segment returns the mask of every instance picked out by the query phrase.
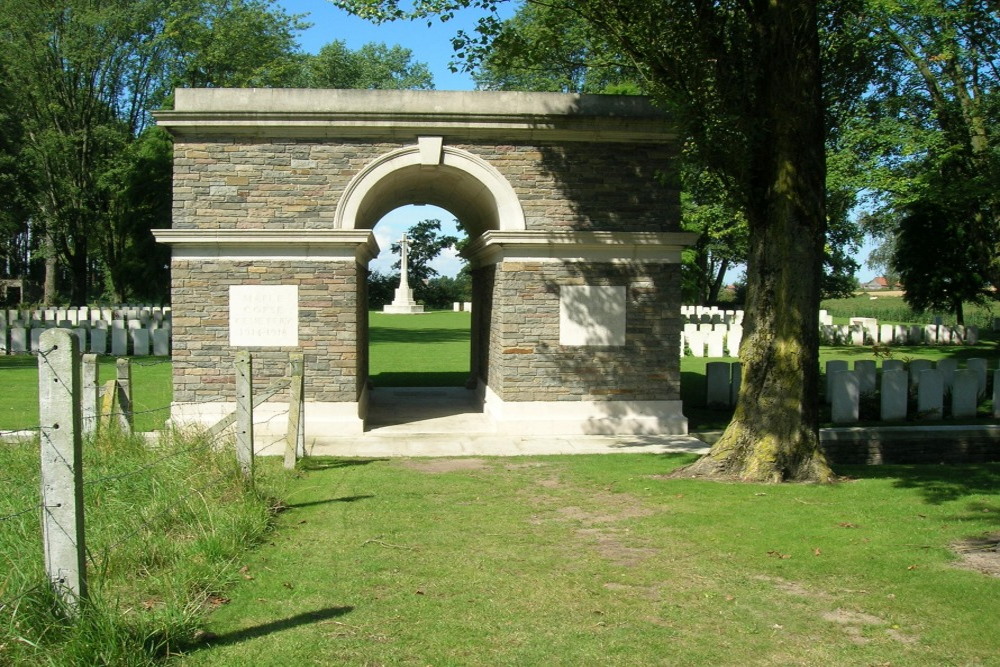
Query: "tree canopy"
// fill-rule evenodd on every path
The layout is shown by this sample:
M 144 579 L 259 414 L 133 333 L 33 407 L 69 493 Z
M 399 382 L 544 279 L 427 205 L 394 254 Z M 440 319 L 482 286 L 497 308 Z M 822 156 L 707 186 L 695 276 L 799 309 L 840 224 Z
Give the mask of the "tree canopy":
M 0 205 L 1 273 L 30 277 L 45 283 L 44 301 L 51 304 L 62 298 L 79 305 L 95 298 L 165 300 L 168 251 L 154 243 L 150 228 L 170 226 L 171 141 L 152 124 L 151 110 L 170 104 L 174 87 L 232 87 L 333 86 L 375 88 L 433 87 L 429 71 L 405 49 L 370 43 L 355 52 L 336 41 L 315 55 L 300 52 L 294 36 L 306 25 L 268 0 L 65 0 L 59 3 L 0 0 L 0 180 L 6 195 Z
M 866 195 L 864 220 L 867 231 L 886 242 L 878 260 L 903 280 L 906 300 L 918 310 L 946 307 L 961 318 L 961 301 L 996 297 L 1000 279 L 1000 196 L 995 185 L 1000 174 L 1000 146 L 994 129 L 1000 119 L 1000 10 L 992 4 L 958 0 L 870 0 L 867 5 L 872 25 L 872 39 L 881 58 L 862 110 L 844 123 L 844 140 L 863 165 L 860 176 Z

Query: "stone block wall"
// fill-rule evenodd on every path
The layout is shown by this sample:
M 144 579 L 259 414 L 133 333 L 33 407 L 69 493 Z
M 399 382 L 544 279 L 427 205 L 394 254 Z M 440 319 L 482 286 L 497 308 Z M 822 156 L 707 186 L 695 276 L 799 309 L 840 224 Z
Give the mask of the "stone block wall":
M 174 150 L 173 229 L 321 229 L 333 227 L 337 205 L 348 184 L 367 164 L 391 151 L 413 143 L 346 141 L 327 143 L 317 140 L 230 138 L 197 137 L 176 140 Z M 584 142 L 557 144 L 450 144 L 445 136 L 445 144 L 470 152 L 493 166 L 508 180 L 520 200 L 528 230 L 670 231 L 669 223 L 679 220 L 678 191 L 673 148 L 664 144 L 607 144 Z
M 358 267 L 354 261 L 326 262 L 294 261 L 188 261 L 175 259 L 172 263 L 172 304 L 178 315 L 174 321 L 173 379 L 174 403 L 234 401 L 234 380 L 233 365 L 236 349 L 229 345 L 229 285 L 299 285 L 299 347 L 249 348 L 254 355 L 254 385 L 262 388 L 287 374 L 288 352 L 301 351 L 305 359 L 306 393 L 310 401 L 356 401 L 359 394 L 358 357 Z M 280 394 L 273 400 L 285 400 L 286 394 Z
M 608 263 L 552 262 L 508 262 L 498 264 L 491 297 L 493 305 L 488 362 L 481 377 L 500 398 L 507 401 L 554 401 L 679 400 L 680 375 L 677 360 L 679 355 L 680 321 L 675 315 L 680 307 L 680 268 L 675 264 L 630 262 Z M 576 285 L 626 286 L 626 336 L 624 346 L 568 346 L 560 344 L 560 287 Z
M 463 145 L 459 147 L 487 161 L 505 177 L 516 192 L 524 212 L 527 229 L 540 231 L 589 230 L 636 232 L 679 231 L 679 186 L 673 147 L 665 144 L 606 144 L 585 142 L 558 144 Z

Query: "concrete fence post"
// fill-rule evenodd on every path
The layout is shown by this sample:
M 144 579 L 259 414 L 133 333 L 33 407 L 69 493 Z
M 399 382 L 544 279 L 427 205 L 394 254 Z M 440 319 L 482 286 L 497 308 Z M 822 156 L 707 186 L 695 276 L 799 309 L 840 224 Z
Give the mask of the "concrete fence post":
M 82 356 L 81 379 L 82 386 L 80 400 L 82 427 L 82 433 L 84 437 L 92 434 L 97 431 L 99 412 L 99 390 L 97 354 L 85 354 Z
M 235 367 L 236 371 L 236 449 L 237 459 L 245 478 L 252 481 L 253 477 L 254 456 L 253 441 L 253 402 L 252 359 L 248 350 L 239 350 L 236 355 Z
M 285 469 L 293 469 L 298 458 L 304 455 L 303 401 L 304 377 L 304 356 L 300 353 L 291 353 L 290 358 L 290 387 L 289 410 L 284 463 Z
M 42 527 L 46 572 L 56 594 L 71 612 L 76 612 L 87 595 L 85 554 L 81 420 L 79 400 L 80 388 L 79 341 L 69 330 L 49 329 L 41 335 L 39 349 L 39 396 Z
M 131 370 L 131 359 L 123 357 L 116 360 L 116 381 L 117 395 L 120 411 L 122 428 L 127 431 L 131 431 L 133 426 L 133 408 L 132 393 Z

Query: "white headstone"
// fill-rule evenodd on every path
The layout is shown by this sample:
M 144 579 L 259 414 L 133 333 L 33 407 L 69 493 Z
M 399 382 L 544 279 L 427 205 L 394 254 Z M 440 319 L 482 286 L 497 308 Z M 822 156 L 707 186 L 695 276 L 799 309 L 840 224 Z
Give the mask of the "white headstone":
M 102 355 L 107 353 L 107 328 L 96 327 L 90 330 L 90 353 Z
M 831 360 L 826 362 L 825 370 L 826 380 L 826 402 L 829 404 L 832 400 L 833 389 L 832 386 L 833 377 L 834 373 L 848 370 L 848 362 L 841 360 Z
M 28 352 L 28 335 L 27 330 L 23 327 L 13 327 L 10 331 L 10 338 L 11 342 L 10 349 L 10 354 L 20 354 Z
M 136 356 L 148 356 L 150 353 L 150 338 L 149 331 L 144 328 L 130 330 L 133 353 Z
M 725 332 L 713 331 L 707 338 L 707 352 L 706 356 L 710 358 L 720 358 L 725 357 L 724 342 L 725 344 Z
M 954 382 L 955 373 L 958 368 L 958 360 L 953 358 L 945 358 L 937 361 L 936 368 L 941 371 L 945 390 L 946 392 L 951 390 Z
M 894 325 L 879 325 L 879 343 L 886 345 L 894 343 Z
M 831 417 L 834 424 L 854 423 L 858 421 L 859 415 L 859 401 L 860 395 L 858 377 L 854 371 L 846 370 L 833 372 L 831 386 L 832 390 L 831 405 Z
M 858 378 L 859 389 L 860 395 L 874 394 L 876 390 L 877 367 L 875 360 L 858 360 L 854 362 L 854 370 Z
M 856 324 L 850 326 L 850 344 L 856 346 L 861 346 L 865 345 L 866 335 L 865 329 L 860 325 Z
M 919 376 L 917 396 L 918 402 L 918 411 L 923 419 L 938 420 L 943 417 L 943 407 L 944 385 L 942 374 L 938 369 L 927 369 L 919 371 Z
M 883 370 L 881 393 L 881 421 L 897 421 L 904 420 L 907 414 L 908 392 L 908 379 L 907 372 L 903 369 Z
M 978 381 L 978 392 L 979 396 L 985 396 L 987 387 L 988 367 L 988 360 L 984 358 L 971 358 L 966 361 L 966 365 L 968 369 L 972 370 L 976 373 Z
M 687 344 L 693 357 L 705 357 L 705 335 L 701 331 L 692 333 L 687 336 Z
M 979 380 L 975 370 L 962 369 L 955 371 L 952 389 L 952 417 L 958 419 L 975 418 L 977 409 L 979 392 Z
M 882 368 L 883 372 L 894 370 L 906 370 L 906 365 L 902 360 L 892 359 L 885 359 L 882 363 Z
M 158 356 L 170 356 L 170 343 L 171 333 L 169 329 L 164 328 L 160 328 L 152 331 L 153 345 L 153 355 Z
M 738 357 L 743 335 L 743 328 L 735 324 L 730 330 L 726 338 L 726 343 L 728 355 L 731 357 Z
M 115 327 L 110 330 L 111 334 L 111 354 L 116 357 L 123 357 L 128 355 L 127 336 L 127 331 L 122 327 Z
M 929 324 L 924 326 L 924 342 L 933 345 L 938 343 L 938 325 L 934 324 Z
M 911 361 L 909 364 L 910 382 L 911 387 L 915 389 L 919 386 L 922 371 L 932 369 L 933 365 L 931 361 L 923 359 L 917 359 Z
M 728 408 L 731 395 L 731 365 L 726 362 L 707 362 L 706 367 L 706 406 L 710 408 Z

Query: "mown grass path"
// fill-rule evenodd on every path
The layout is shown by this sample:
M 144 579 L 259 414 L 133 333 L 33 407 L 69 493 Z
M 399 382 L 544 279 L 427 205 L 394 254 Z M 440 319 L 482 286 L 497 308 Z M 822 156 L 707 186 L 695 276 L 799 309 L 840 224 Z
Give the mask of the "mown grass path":
M 244 564 L 244 579 L 209 619 L 203 641 L 179 661 L 186 665 L 581 665 L 996 664 L 995 620 L 1000 612 L 1000 578 L 958 567 L 953 542 L 1000 531 L 1000 467 L 885 467 L 848 470 L 858 478 L 831 486 L 762 486 L 665 479 L 662 475 L 688 459 L 682 456 L 611 455 L 496 459 L 311 460 L 289 488 L 288 505 L 268 543 Z

